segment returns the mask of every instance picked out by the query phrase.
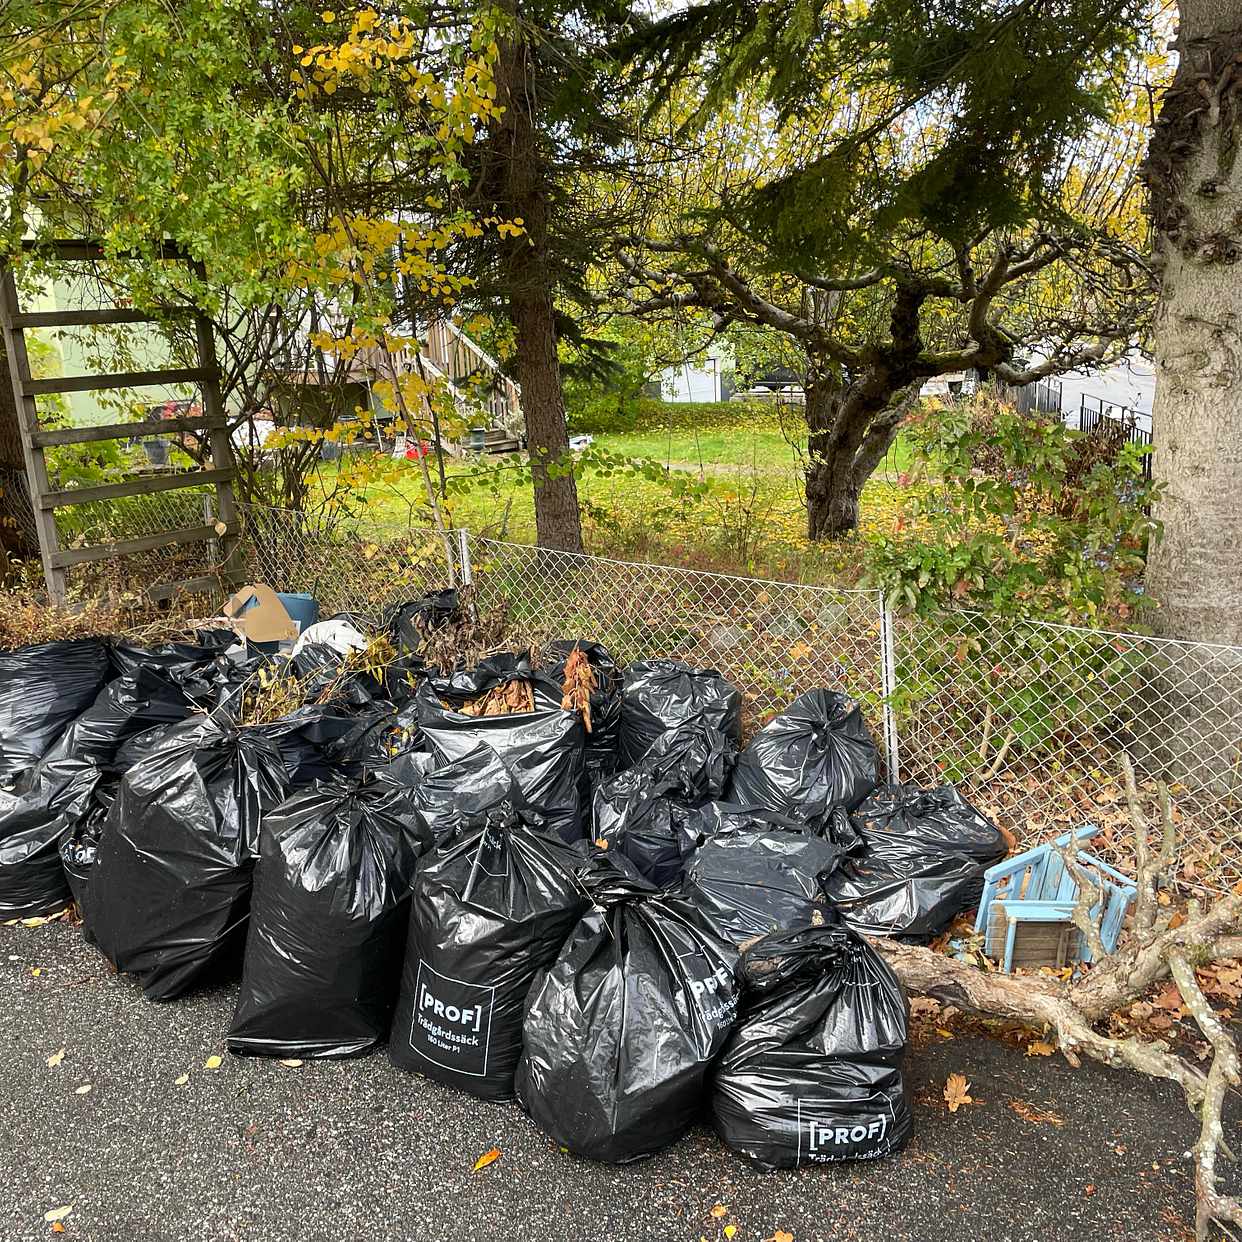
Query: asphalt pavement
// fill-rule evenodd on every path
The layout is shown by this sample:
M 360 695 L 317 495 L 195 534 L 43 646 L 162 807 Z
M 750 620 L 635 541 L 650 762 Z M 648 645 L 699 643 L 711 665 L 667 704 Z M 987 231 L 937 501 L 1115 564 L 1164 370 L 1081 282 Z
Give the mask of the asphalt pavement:
M 1176 1089 L 1129 1074 L 1031 1056 L 986 1038 L 933 1036 L 914 1049 L 908 1067 L 915 1104 L 915 1137 L 904 1154 L 887 1162 L 772 1173 L 755 1172 L 704 1128 L 651 1160 L 620 1168 L 587 1163 L 560 1151 L 513 1105 L 486 1104 L 392 1068 L 383 1053 L 355 1061 L 308 1063 L 298 1067 L 230 1056 L 223 1047 L 236 989 L 225 986 L 168 1004 L 150 1003 L 65 924 L 0 928 L 0 1237 L 9 1242 L 60 1237 L 93 1242 L 491 1242 L 495 1239 L 756 1242 L 789 1232 L 797 1241 L 902 1242 L 1053 1242 L 1191 1238 L 1192 1191 L 1187 1153 L 1196 1129 Z M 949 1113 L 941 1094 L 949 1073 L 965 1074 L 974 1102 Z M 56 1236 L 44 1213 L 65 1205 L 73 1207 Z M 476 1158 L 495 1146 L 502 1156 L 476 1173 Z

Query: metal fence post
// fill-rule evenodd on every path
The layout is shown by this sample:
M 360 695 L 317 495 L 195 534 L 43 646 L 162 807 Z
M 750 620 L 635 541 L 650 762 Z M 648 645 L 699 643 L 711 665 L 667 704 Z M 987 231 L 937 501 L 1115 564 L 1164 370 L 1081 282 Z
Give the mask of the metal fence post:
M 218 567 L 220 560 L 220 541 L 216 536 L 206 540 L 206 557 L 209 568 L 213 571 Z M 213 496 L 209 494 L 202 497 L 202 512 L 203 524 L 207 526 L 214 526 L 216 522 L 216 516 Z
M 473 574 L 469 544 L 469 533 L 466 528 L 458 528 L 457 533 L 458 551 L 461 581 L 465 587 L 473 584 Z
M 895 784 L 900 782 L 900 759 L 895 710 L 892 700 L 897 686 L 893 615 L 880 596 L 881 679 L 883 696 L 883 729 L 888 781 Z

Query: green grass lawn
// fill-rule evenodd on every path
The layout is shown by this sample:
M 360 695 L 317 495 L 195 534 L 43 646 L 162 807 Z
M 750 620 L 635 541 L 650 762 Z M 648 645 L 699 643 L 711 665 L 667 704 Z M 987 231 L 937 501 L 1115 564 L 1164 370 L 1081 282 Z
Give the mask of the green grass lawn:
M 587 549 L 600 554 L 818 582 L 851 582 L 857 578 L 860 560 L 858 542 L 868 531 L 891 528 L 902 497 L 895 478 L 910 464 L 910 446 L 899 440 L 863 494 L 862 534 L 824 547 L 807 541 L 802 481 L 804 441 L 792 445 L 776 427 L 712 427 L 699 430 L 647 428 L 624 434 L 597 434 L 592 445 L 610 456 L 668 466 L 667 473 L 652 478 L 632 470 L 581 468 L 577 480 Z M 483 536 L 528 543 L 536 540 L 533 499 L 521 458 L 516 455 L 473 462 L 447 461 L 450 488 L 446 505 L 454 525 Z M 394 527 L 431 523 L 419 469 L 412 463 L 400 462 L 379 470 L 355 490 L 366 523 Z M 321 478 L 326 489 L 339 479 L 337 466 L 324 465 Z
M 711 429 L 696 433 L 679 430 L 665 432 L 653 431 L 595 436 L 594 445 L 605 450 L 634 458 L 643 458 L 668 464 L 694 467 L 742 466 L 766 472 L 801 472 L 805 462 L 806 438 L 804 433 L 793 442 L 778 430 L 754 430 L 741 427 L 734 430 Z M 908 443 L 900 436 L 877 473 L 882 476 L 895 476 L 908 468 L 911 454 Z

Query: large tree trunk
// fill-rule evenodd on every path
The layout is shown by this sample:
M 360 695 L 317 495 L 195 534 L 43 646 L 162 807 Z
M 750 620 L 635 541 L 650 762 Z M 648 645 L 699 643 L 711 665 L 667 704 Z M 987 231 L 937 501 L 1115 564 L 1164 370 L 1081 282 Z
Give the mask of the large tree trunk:
M 576 481 L 572 472 L 555 326 L 554 281 L 549 252 L 549 198 L 544 157 L 540 150 L 533 111 L 536 105 L 535 67 L 529 43 L 520 35 L 503 41 L 496 73 L 499 100 L 506 106 L 500 132 L 505 185 L 502 198 L 515 217 L 522 218 L 524 233 L 506 242 L 505 263 L 511 314 L 516 334 L 517 374 L 532 470 L 537 535 L 540 546 L 575 551 L 583 550 Z
M 862 489 L 883 460 L 910 408 L 905 399 L 886 404 L 890 397 L 878 398 L 871 383 L 842 387 L 823 372 L 813 368 L 808 373 L 805 414 L 808 425 L 808 460 L 806 483 L 808 537 L 812 540 L 836 539 L 857 529 Z
M 1154 512 L 1165 532 L 1150 556 L 1147 585 L 1160 606 L 1157 625 L 1168 636 L 1242 645 L 1242 355 L 1242 161 L 1236 157 L 1242 138 L 1242 28 L 1237 0 L 1180 0 L 1179 66 L 1158 118 L 1145 170 L 1163 273 L 1155 336 L 1157 385 L 1153 420 L 1154 476 L 1166 489 Z
M 808 377 L 805 392 L 805 414 L 808 426 L 808 460 L 806 474 L 807 534 L 811 541 L 837 538 L 858 528 L 860 490 L 855 487 L 854 454 L 842 445 L 841 422 L 849 413 L 848 391 L 828 378 L 813 372 Z

